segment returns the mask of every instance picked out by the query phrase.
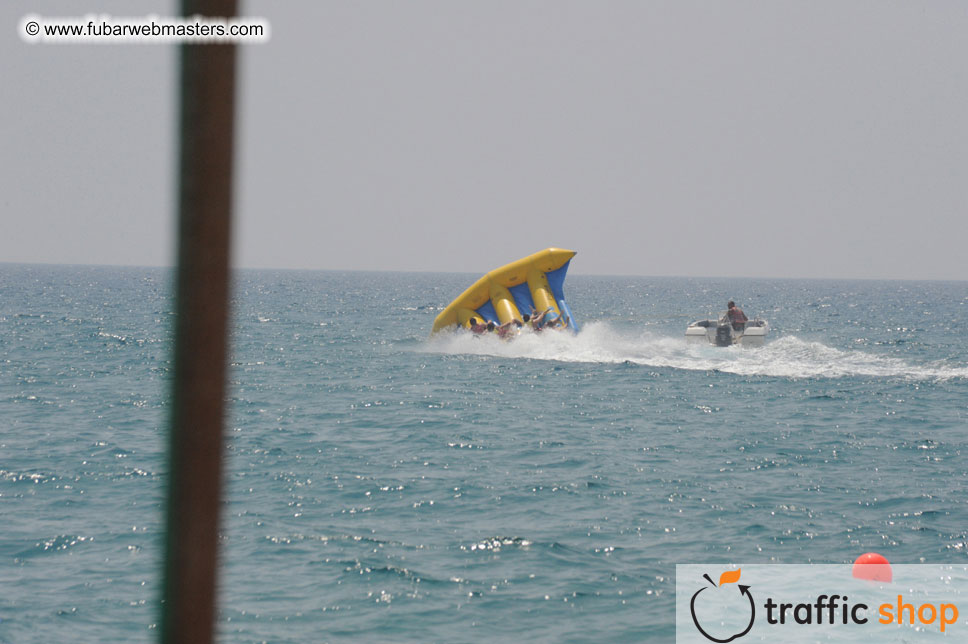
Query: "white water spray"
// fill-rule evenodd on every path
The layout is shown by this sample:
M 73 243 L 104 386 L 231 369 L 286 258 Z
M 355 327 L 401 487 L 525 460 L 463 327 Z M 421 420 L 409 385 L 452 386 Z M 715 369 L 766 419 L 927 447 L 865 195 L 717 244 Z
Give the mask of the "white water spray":
M 768 340 L 765 346 L 757 348 L 731 347 L 724 348 L 703 344 L 688 344 L 683 337 L 659 336 L 648 332 L 630 333 L 618 331 L 605 322 L 591 322 L 578 335 L 564 332 L 525 333 L 511 341 L 504 341 L 494 335 L 476 336 L 469 333 L 441 333 L 422 343 L 420 350 L 432 353 L 483 355 L 501 357 L 591 363 L 630 363 L 648 366 L 705 371 L 712 370 L 740 375 L 789 378 L 861 376 L 908 378 L 918 380 L 968 379 L 968 367 L 939 362 L 916 365 L 899 358 L 879 355 L 858 350 L 844 350 L 790 336 Z

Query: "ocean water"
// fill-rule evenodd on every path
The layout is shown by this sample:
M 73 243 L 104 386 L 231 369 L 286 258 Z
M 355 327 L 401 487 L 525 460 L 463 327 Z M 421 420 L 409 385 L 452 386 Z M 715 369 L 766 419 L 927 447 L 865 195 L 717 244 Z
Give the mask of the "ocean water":
M 512 343 L 460 334 L 427 338 L 435 314 L 478 275 L 240 271 L 235 279 L 218 633 L 224 642 L 606 642 L 672 641 L 676 562 L 843 563 L 873 549 L 896 563 L 965 563 L 968 542 L 968 283 L 824 281 L 569 276 L 564 289 L 583 332 L 521 337 Z M 171 272 L 160 269 L 0 265 L 0 641 L 148 642 L 158 637 L 171 318 Z M 685 344 L 686 323 L 720 310 L 728 298 L 771 322 L 768 344 L 756 350 Z

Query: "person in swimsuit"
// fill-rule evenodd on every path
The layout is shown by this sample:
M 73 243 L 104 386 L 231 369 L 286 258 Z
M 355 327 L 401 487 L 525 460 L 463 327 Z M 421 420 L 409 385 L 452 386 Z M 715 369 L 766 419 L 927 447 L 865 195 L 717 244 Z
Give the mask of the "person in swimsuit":
M 469 327 L 472 333 L 477 334 L 481 334 L 485 333 L 488 329 L 486 324 L 476 318 L 472 317 L 469 321 Z
M 549 307 L 543 312 L 539 314 L 536 310 L 533 310 L 531 317 L 534 330 L 539 331 L 545 328 L 554 327 L 559 321 L 559 317 L 557 313 L 555 313 L 553 308 Z

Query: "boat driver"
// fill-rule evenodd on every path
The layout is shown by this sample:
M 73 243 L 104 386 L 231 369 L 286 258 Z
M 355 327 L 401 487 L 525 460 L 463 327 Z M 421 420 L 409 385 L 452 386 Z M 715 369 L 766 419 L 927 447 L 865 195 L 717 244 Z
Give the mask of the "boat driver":
M 732 326 L 733 330 L 738 331 L 742 331 L 745 329 L 745 325 L 748 319 L 744 312 L 736 305 L 734 301 L 730 300 L 728 303 L 728 309 L 727 316 Z

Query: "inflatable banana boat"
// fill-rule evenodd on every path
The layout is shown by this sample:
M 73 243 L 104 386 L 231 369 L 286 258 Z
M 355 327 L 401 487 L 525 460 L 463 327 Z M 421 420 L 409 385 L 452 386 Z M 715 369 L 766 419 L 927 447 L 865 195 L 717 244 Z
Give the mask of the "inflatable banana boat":
M 557 315 L 568 320 L 568 327 L 577 333 L 578 327 L 564 298 L 563 285 L 567 269 L 575 251 L 553 248 L 548 248 L 491 271 L 482 277 L 447 306 L 436 318 L 433 326 L 432 334 L 447 328 L 468 327 L 472 317 L 500 325 L 516 320 L 521 321 L 533 311 L 543 312 L 550 308 Z

